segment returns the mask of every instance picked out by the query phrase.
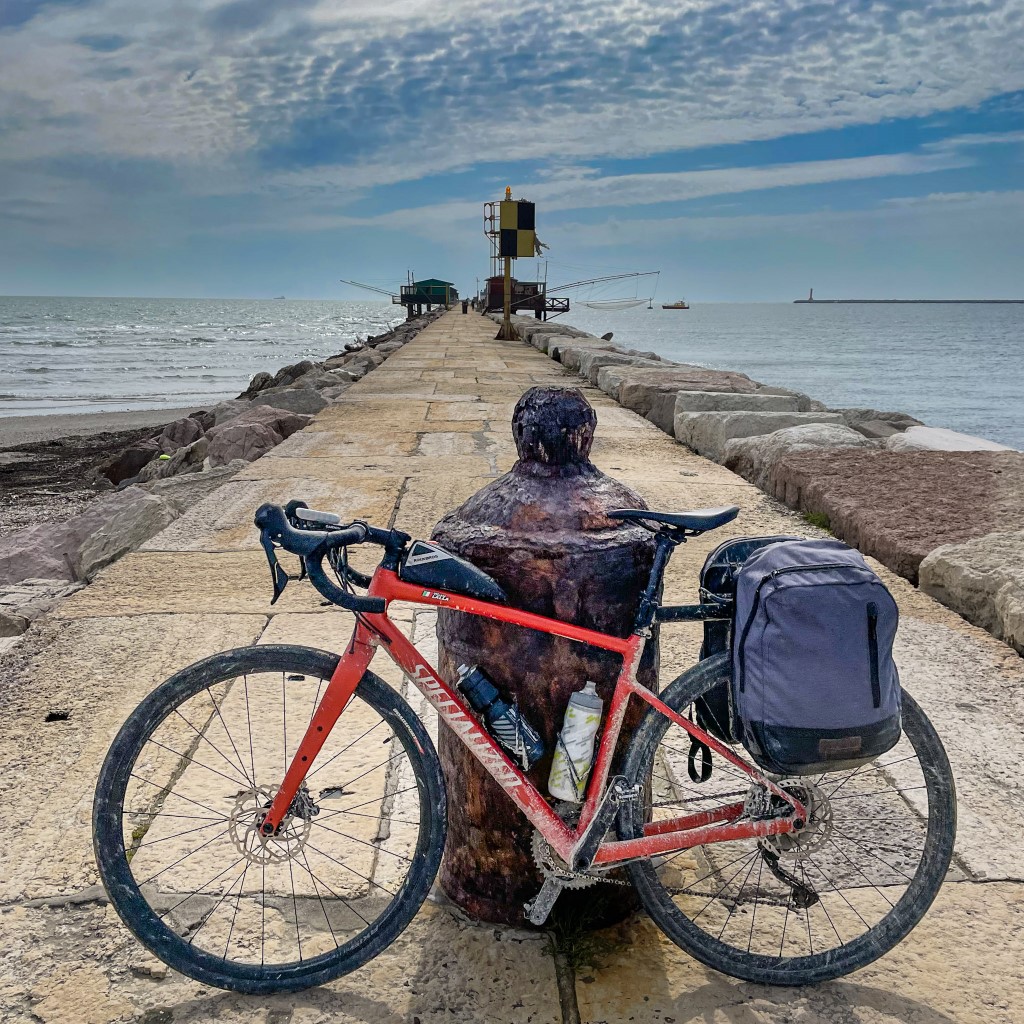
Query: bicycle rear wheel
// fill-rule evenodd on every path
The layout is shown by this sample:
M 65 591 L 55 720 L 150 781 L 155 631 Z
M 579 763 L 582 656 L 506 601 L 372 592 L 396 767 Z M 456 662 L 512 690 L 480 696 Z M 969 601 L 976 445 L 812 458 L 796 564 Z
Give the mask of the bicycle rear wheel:
M 756 983 L 791 985 L 815 983 L 843 976 L 875 960 L 900 942 L 926 913 L 944 878 L 953 853 L 956 813 L 953 775 L 939 738 L 916 702 L 903 692 L 903 736 L 895 748 L 860 769 L 775 781 L 798 796 L 811 811 L 807 828 L 791 835 L 710 844 L 627 865 L 645 910 L 670 939 L 701 962 L 724 973 Z M 642 721 L 627 754 L 623 772 L 630 783 L 643 785 L 647 801 L 624 805 L 618 828 L 623 839 L 642 836 L 645 820 L 659 820 L 745 801 L 744 818 L 772 813 L 766 791 L 721 758 L 715 758 L 713 776 L 703 784 L 690 783 L 685 765 L 691 739 L 685 731 L 652 708 Z M 697 699 L 729 675 L 728 655 L 720 655 L 699 664 L 670 685 L 660 696 L 675 711 L 686 716 Z
M 446 820 L 444 783 L 435 749 L 421 722 L 401 697 L 368 671 L 310 770 L 276 837 L 263 838 L 258 827 L 338 662 L 338 656 L 306 648 L 268 645 L 217 654 L 172 676 L 143 701 L 119 732 L 101 769 L 94 806 L 94 844 L 101 878 L 121 919 L 150 950 L 174 969 L 210 985 L 250 993 L 299 990 L 350 972 L 381 952 L 411 921 L 433 882 L 443 852 Z

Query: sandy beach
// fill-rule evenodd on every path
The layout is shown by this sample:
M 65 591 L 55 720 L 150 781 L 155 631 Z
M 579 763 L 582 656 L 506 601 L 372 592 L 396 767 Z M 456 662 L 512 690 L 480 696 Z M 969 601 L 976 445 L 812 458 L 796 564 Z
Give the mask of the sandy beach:
M 56 413 L 43 415 L 0 417 L 0 450 L 6 454 L 8 450 L 21 445 L 28 445 L 60 438 L 79 437 L 111 432 L 117 432 L 161 425 L 193 412 L 195 408 L 182 408 L 72 414 Z
M 192 409 L 160 409 L 139 411 L 41 415 L 0 418 L 0 537 L 35 524 L 61 522 L 78 513 L 99 493 L 93 483 L 94 470 L 104 459 L 140 439 L 151 435 L 162 425 L 189 413 Z

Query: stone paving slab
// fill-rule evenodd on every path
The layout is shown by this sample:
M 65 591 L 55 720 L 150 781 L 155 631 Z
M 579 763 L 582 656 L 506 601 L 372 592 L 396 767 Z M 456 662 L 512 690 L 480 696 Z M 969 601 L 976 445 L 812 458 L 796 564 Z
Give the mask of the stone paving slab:
M 126 934 L 110 907 L 96 902 L 88 825 L 92 787 L 103 755 L 120 722 L 158 680 L 204 654 L 243 644 L 292 642 L 340 652 L 353 626 L 349 615 L 323 606 L 308 583 L 293 584 L 272 608 L 267 567 L 250 520 L 259 501 L 300 497 L 341 512 L 427 536 L 437 519 L 513 463 L 510 413 L 521 392 L 535 380 L 578 386 L 577 378 L 522 343 L 493 341 L 494 325 L 480 316 L 453 314 L 438 320 L 271 454 L 259 460 L 141 551 L 123 558 L 38 624 L 4 658 L 22 666 L 0 698 L 14 740 L 0 751 L 0 791 L 9 809 L 0 865 L 0 1021 L 274 1022 L 540 1022 L 561 1020 L 553 966 L 538 935 L 472 925 L 443 901 L 430 900 L 399 942 L 354 975 L 300 996 L 253 1000 L 204 988 L 167 971 Z M 877 964 L 843 981 L 809 990 L 787 991 L 744 985 L 702 968 L 662 937 L 641 915 L 609 934 L 603 969 L 582 968 L 576 988 L 584 1021 L 695 1021 L 1005 1022 L 1024 1020 L 1020 935 L 1024 871 L 1014 838 L 1024 834 L 1018 767 L 1024 760 L 1024 662 L 1008 648 L 882 569 L 902 611 L 897 658 L 903 680 L 937 725 L 953 763 L 961 798 L 956 868 L 934 908 L 908 940 Z M 666 577 L 667 600 L 692 601 L 703 557 L 728 535 L 818 531 L 723 468 L 701 459 L 591 386 L 583 386 L 599 417 L 593 460 L 660 509 L 736 503 L 744 510 L 734 525 L 679 548 Z M 662 683 L 666 683 L 695 659 L 701 630 L 681 625 L 661 630 Z M 434 613 L 398 606 L 394 614 L 429 658 L 435 658 Z M 381 654 L 371 667 L 402 692 L 434 731 L 434 716 L 398 670 Z M 66 706 L 73 712 L 68 722 L 42 724 L 47 709 Z
M 267 502 L 283 505 L 293 498 L 304 500 L 312 508 L 331 509 L 347 521 L 358 518 L 370 522 L 385 522 L 389 520 L 397 502 L 402 482 L 395 477 L 361 474 L 350 483 L 313 477 L 274 477 L 262 480 L 232 479 L 196 505 L 159 534 L 142 545 L 141 551 L 196 551 L 261 550 L 258 531 L 252 523 L 254 509 Z
M 123 558 L 99 575 L 93 583 L 60 605 L 55 614 L 61 619 L 158 614 L 208 614 L 241 613 L 269 615 L 273 610 L 270 605 L 271 587 L 266 559 L 262 550 L 228 552 L 136 552 Z M 290 585 L 276 607 L 280 611 L 332 611 L 320 608 L 321 597 L 307 583 Z M 281 562 L 297 575 L 297 560 L 285 554 Z
M 0 902 L 67 895 L 97 884 L 89 829 L 93 789 L 102 759 L 128 712 L 169 675 L 196 660 L 216 652 L 253 643 L 267 622 L 263 615 L 207 615 L 183 614 L 93 618 L 86 621 L 44 620 L 19 647 L 21 665 L 4 700 L 5 741 L 0 747 L 0 797 L 8 823 L 0 850 Z M 67 721 L 44 721 L 51 712 L 69 712 Z
M 807 1024 L 1017 1024 L 1024 1016 L 1024 895 L 1020 886 L 1009 884 L 985 886 L 983 894 L 971 883 L 948 883 L 925 918 L 904 942 L 876 963 L 844 979 L 812 988 L 781 989 L 741 982 L 710 970 L 665 941 L 649 921 L 639 920 L 601 934 L 611 949 L 619 941 L 627 946 L 607 956 L 601 970 L 583 970 L 577 988 L 582 1020 L 598 1024 L 626 1024 L 633 1021 L 715 1024 L 756 1024 L 785 1021 Z M 982 971 L 979 959 L 966 949 L 985 950 Z M 998 906 L 999 914 L 987 912 Z

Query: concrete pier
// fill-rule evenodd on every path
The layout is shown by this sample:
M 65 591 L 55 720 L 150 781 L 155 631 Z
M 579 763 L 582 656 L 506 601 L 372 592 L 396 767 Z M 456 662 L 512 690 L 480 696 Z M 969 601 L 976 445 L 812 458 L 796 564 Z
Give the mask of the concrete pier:
M 5 735 L 0 756 L 0 790 L 5 815 L 0 848 L 0 1021 L 68 1024 L 218 1022 L 533 1022 L 562 1021 L 555 966 L 541 934 L 474 925 L 440 899 L 429 901 L 404 935 L 378 959 L 340 981 L 297 995 L 255 999 L 214 991 L 166 970 L 128 934 L 98 888 L 90 837 L 92 791 L 103 755 L 121 723 L 144 695 L 172 672 L 209 653 L 251 643 L 292 642 L 339 651 L 351 632 L 351 616 L 323 606 L 311 586 L 294 584 L 272 609 L 269 578 L 251 515 L 260 502 L 294 499 L 425 537 L 443 514 L 510 467 L 516 456 L 509 425 L 513 405 L 532 384 L 579 384 L 576 376 L 519 341 L 496 341 L 490 319 L 452 312 L 437 321 L 317 416 L 314 424 L 273 449 L 138 550 L 102 571 L 94 582 L 37 623 L 3 657 L 0 693 Z M 1015 652 L 876 564 L 902 609 L 897 657 L 905 687 L 918 699 L 942 736 L 954 768 L 959 794 L 959 839 L 952 873 L 929 914 L 907 940 L 875 964 L 842 981 L 803 991 L 760 988 L 713 973 L 684 955 L 641 916 L 615 929 L 602 969 L 581 969 L 576 992 L 584 1021 L 916 1021 L 927 1024 L 1024 1020 L 1024 865 L 1018 848 L 1024 831 L 1024 662 Z M 744 509 L 735 524 L 679 549 L 666 576 L 666 601 L 694 600 L 701 561 L 728 534 L 816 533 L 802 519 L 729 471 L 688 451 L 649 422 L 592 388 L 585 393 L 599 415 L 592 461 L 639 492 L 652 508 L 675 510 L 734 502 Z M 662 684 L 695 661 L 700 629 L 678 625 L 662 631 Z M 434 646 L 434 614 L 409 608 L 396 614 L 429 656 Z M 423 703 L 382 654 L 372 667 L 423 711 Z M 64 721 L 44 721 L 54 710 L 69 714 Z

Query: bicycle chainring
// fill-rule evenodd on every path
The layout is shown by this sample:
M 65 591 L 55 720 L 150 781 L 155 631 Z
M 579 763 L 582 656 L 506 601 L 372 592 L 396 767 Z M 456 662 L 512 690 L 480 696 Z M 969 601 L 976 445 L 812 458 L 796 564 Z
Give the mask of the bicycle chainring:
M 535 865 L 545 880 L 552 878 L 556 879 L 564 889 L 579 889 L 588 887 L 598 883 L 629 885 L 629 882 L 606 877 L 602 874 L 578 872 L 571 869 L 554 851 L 539 831 L 534 829 L 531 842 L 531 850 Z M 575 825 L 580 815 L 580 805 L 559 801 L 553 806 L 556 812 L 566 824 Z

